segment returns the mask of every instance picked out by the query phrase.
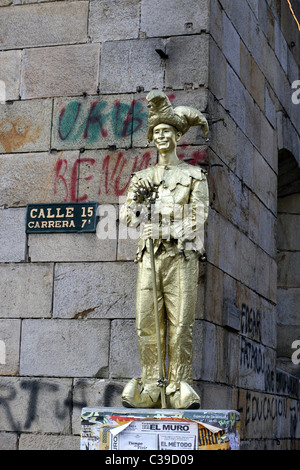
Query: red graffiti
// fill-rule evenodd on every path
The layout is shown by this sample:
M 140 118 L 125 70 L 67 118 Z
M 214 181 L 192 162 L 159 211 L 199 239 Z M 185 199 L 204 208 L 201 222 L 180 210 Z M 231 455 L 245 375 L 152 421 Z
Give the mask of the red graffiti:
M 113 183 L 113 195 L 118 197 L 124 194 L 129 185 L 132 173 L 148 167 L 150 163 L 151 155 L 149 151 L 143 154 L 141 158 L 137 156 L 133 159 L 126 159 L 120 151 L 115 162 L 112 161 L 111 155 L 107 155 L 104 159 L 100 171 L 100 180 L 98 184 L 98 189 L 97 194 L 100 195 L 103 191 L 107 196 L 111 191 L 111 183 Z M 65 159 L 59 159 L 56 164 L 54 175 L 53 192 L 57 194 L 59 181 L 63 183 L 65 191 L 65 195 L 64 202 L 82 202 L 88 200 L 89 196 L 86 193 L 82 195 L 79 194 L 80 184 L 80 180 L 91 181 L 95 176 L 96 171 L 95 166 L 96 160 L 93 158 L 78 158 L 72 166 L 71 171 L 67 173 L 69 162 Z M 84 177 L 80 177 L 80 165 L 87 164 L 94 168 L 94 173 Z M 103 176 L 104 174 L 104 189 L 102 186 Z M 68 174 L 72 175 L 69 178 Z
M 82 179 L 88 181 L 92 179 L 93 175 L 87 176 L 89 177 L 81 178 L 79 175 L 79 166 L 83 163 L 90 163 L 92 166 L 95 162 L 95 160 L 91 158 L 85 158 L 81 159 L 77 159 L 74 164 L 72 170 L 71 176 L 70 191 L 70 197 L 71 201 L 82 202 L 88 199 L 88 195 L 86 194 L 80 197 L 79 198 L 77 192 L 78 190 L 78 181 Z

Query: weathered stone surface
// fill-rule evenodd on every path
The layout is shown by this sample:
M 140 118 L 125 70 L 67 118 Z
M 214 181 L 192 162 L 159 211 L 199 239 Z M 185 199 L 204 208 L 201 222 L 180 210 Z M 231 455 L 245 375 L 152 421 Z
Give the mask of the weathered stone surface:
M 45 151 L 49 150 L 50 144 L 51 121 L 52 107 L 52 102 L 49 98 L 44 100 L 24 101 L 15 101 L 9 104 L 0 104 L 0 153 L 24 152 Z
M 51 315 L 52 299 L 53 264 L 23 264 L 0 265 L 0 276 L 3 281 L 0 288 L 0 295 L 1 299 L 0 308 L 0 318 L 21 318 L 48 317 Z
M 22 326 L 22 343 L 20 363 L 20 371 L 21 375 L 38 376 L 75 377 L 84 377 L 91 376 L 103 377 L 107 376 L 109 340 L 109 321 L 105 320 L 91 320 L 87 321 L 79 320 L 68 321 L 62 320 L 24 320 Z
M 79 151 L 75 152 L 61 151 L 63 152 L 18 154 L 0 155 L 0 180 L 2 189 L 0 197 L 0 205 L 6 205 L 10 207 L 24 206 L 31 203 L 45 203 L 77 201 L 77 192 L 78 180 L 76 176 L 76 168 L 79 167 Z
M 209 43 L 209 59 L 210 65 L 209 76 L 209 80 L 210 90 L 218 100 L 224 100 L 226 93 L 226 82 L 225 78 L 226 76 L 227 62 L 225 57 L 220 48 L 212 38 Z M 222 79 L 219 78 L 222 77 Z
M 232 389 L 223 385 L 216 384 L 210 383 L 202 383 L 201 386 L 201 408 L 209 410 L 216 409 L 220 408 L 220 403 L 222 403 L 222 408 L 227 409 L 234 409 L 232 405 Z
M 293 251 L 300 251 L 300 216 L 297 214 L 278 214 L 278 227 L 277 231 L 278 235 L 278 239 L 277 243 L 278 245 L 278 249 L 282 250 Z
M 277 306 L 278 316 L 278 322 L 282 324 L 291 325 L 300 325 L 299 307 L 300 303 L 300 290 L 299 286 L 294 288 L 284 289 L 278 289 L 278 302 Z
M 134 318 L 135 287 L 136 281 L 136 267 L 134 263 L 85 263 L 75 264 L 58 264 L 55 269 L 54 286 L 54 296 L 53 313 L 54 317 L 67 318 Z
M 253 179 L 254 192 L 265 205 L 276 215 L 277 175 L 270 167 L 261 155 L 260 153 L 255 150 L 253 157 L 254 158 L 253 165 L 254 168 Z
M 138 38 L 139 34 L 139 0 L 132 0 L 129 2 L 125 2 L 121 0 L 94 0 L 90 2 L 89 30 L 89 34 L 93 42 L 103 42 L 113 40 L 131 39 Z
M 278 287 L 288 288 L 289 287 L 299 287 L 300 283 L 300 274 L 299 270 L 300 256 L 300 252 L 282 252 L 277 255 L 278 269 Z
M 148 37 L 161 36 L 174 36 L 192 34 L 198 34 L 204 30 L 208 30 L 209 26 L 209 2 L 206 0 L 199 0 L 196 7 L 194 0 L 188 0 L 183 3 L 179 0 L 173 1 L 172 5 L 166 0 L 161 1 L 155 0 L 142 0 L 141 7 L 141 31 L 145 33 Z
M 61 44 L 67 44 L 86 41 L 87 35 L 86 25 L 88 13 L 88 1 L 76 1 L 74 2 L 58 2 L 41 5 L 18 5 L 1 9 L 0 28 L 2 34 L 0 40 L 0 47 L 4 49 L 28 47 Z
M 227 59 L 233 69 L 234 69 L 238 76 L 240 75 L 240 37 L 237 32 L 232 23 L 229 19 L 224 10 L 223 9 L 222 22 L 222 49 L 223 53 Z
M 84 261 L 109 261 L 116 260 L 117 244 L 117 239 L 111 238 L 102 239 L 98 238 L 96 233 L 50 233 L 48 234 L 30 234 L 28 241 L 28 253 L 31 261 L 39 261 L 43 262 L 50 261 Z
M 138 87 L 143 87 L 143 89 L 149 91 L 155 87 L 162 89 L 164 72 L 160 58 L 155 49 L 165 49 L 165 41 L 161 39 L 141 39 L 139 40 L 119 41 L 105 42 L 102 46 L 100 68 L 100 91 L 103 93 L 116 93 L 135 92 Z
M 240 129 L 245 132 L 245 123 L 246 119 L 245 112 L 245 97 L 247 93 L 243 85 L 238 76 L 231 67 L 227 63 L 226 78 L 226 108 L 229 112 L 231 116 Z
M 98 74 L 100 47 L 98 44 L 85 44 L 83 45 L 61 46 L 56 47 L 34 48 L 24 51 L 22 80 L 21 89 L 21 95 L 23 99 L 57 96 L 66 96 L 79 95 L 83 93 L 94 94 L 97 92 L 98 80 Z
M 138 343 L 135 320 L 116 320 L 112 322 L 110 357 L 110 363 L 112 378 L 125 378 L 140 377 L 140 364 L 138 348 Z
M 0 262 L 19 262 L 25 260 L 26 252 L 26 243 L 25 222 L 26 210 L 22 208 L 23 209 L 0 209 Z
M 22 52 L 17 50 L 15 51 L 4 51 L 0 53 L 0 101 L 19 99 L 20 80 L 21 60 Z M 3 82 L 4 84 L 4 91 L 3 88 Z M 3 91 L 5 92 L 3 97 Z
M 191 36 L 181 36 L 168 39 L 167 42 L 166 52 L 168 56 L 166 63 L 165 85 L 174 89 L 197 88 L 201 85 L 208 85 L 208 63 L 209 37 L 206 33 L 201 35 Z M 182 61 L 182 57 L 185 57 L 185 61 Z
M 212 167 L 210 171 L 210 187 L 212 203 L 212 207 L 218 212 L 222 214 L 225 218 L 233 222 L 235 225 L 239 226 L 241 230 L 246 231 L 248 227 L 249 209 L 249 193 L 238 178 L 224 165 L 221 160 L 214 155 L 213 154 L 210 160 Z
M 113 146 L 120 148 L 130 147 L 131 143 L 131 134 L 141 134 L 140 130 L 147 118 L 146 110 L 142 110 L 140 104 L 135 104 L 133 94 L 120 94 L 111 96 L 105 95 L 82 98 L 66 98 L 54 99 L 54 110 L 52 140 L 52 146 L 57 149 L 94 149 L 106 148 Z M 133 114 L 135 114 L 133 123 Z
M 73 435 L 34 435 L 25 433 L 20 435 L 19 446 L 19 450 L 32 450 L 47 451 L 51 450 L 60 451 L 74 451 L 79 450 L 80 442 L 80 437 Z
M 5 432 L 0 432 L 0 450 L 17 450 L 18 433 Z
M 0 395 L 2 405 L 0 409 L 1 416 L 0 427 L 1 431 L 31 432 L 44 433 L 70 433 L 71 429 L 69 410 L 69 402 L 72 383 L 71 379 L 63 379 L 43 378 L 39 380 L 35 378 L 23 377 L 0 377 Z
M 222 106 L 218 105 L 213 96 L 209 93 L 209 108 L 212 115 L 216 118 L 216 122 L 214 123 L 212 132 L 210 134 L 210 146 L 214 153 L 220 157 L 222 157 L 223 162 L 227 164 L 231 170 L 235 172 L 237 156 L 237 125 L 229 114 L 225 110 Z M 239 158 L 242 158 L 242 162 L 247 161 L 244 155 Z
M 0 340 L 2 348 L 2 352 L 0 360 L 0 375 L 17 375 L 19 371 L 19 359 L 20 337 L 20 332 L 21 324 L 20 320 L 6 320 L 0 319 Z

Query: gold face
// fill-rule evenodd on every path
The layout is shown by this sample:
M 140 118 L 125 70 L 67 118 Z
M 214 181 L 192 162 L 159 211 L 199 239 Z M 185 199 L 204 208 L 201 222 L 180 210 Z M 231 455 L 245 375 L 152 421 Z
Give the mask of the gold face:
M 176 149 L 177 143 L 181 137 L 181 133 L 176 130 L 173 126 L 166 124 L 158 124 L 153 130 L 153 140 L 156 147 L 159 151 L 165 151 L 170 152 Z

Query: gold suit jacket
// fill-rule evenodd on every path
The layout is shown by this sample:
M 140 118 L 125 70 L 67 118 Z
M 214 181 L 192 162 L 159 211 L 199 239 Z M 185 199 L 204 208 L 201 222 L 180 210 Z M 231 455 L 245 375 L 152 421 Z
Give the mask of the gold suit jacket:
M 135 201 L 134 197 L 138 187 L 138 180 L 148 177 L 152 179 L 153 185 L 158 186 L 158 196 L 151 212 L 151 220 L 152 226 L 157 228 L 154 238 L 154 248 L 156 253 L 161 244 L 166 244 L 171 254 L 190 250 L 197 251 L 200 255 L 204 255 L 204 229 L 209 207 L 209 196 L 206 171 L 199 167 L 195 167 L 181 161 L 176 165 L 169 165 L 163 166 L 158 164 L 133 174 L 129 187 L 126 203 L 120 209 L 120 221 L 130 227 L 140 228 L 147 220 L 147 210 L 145 205 Z M 146 246 L 146 240 L 141 234 L 138 244 L 137 260 L 141 259 Z

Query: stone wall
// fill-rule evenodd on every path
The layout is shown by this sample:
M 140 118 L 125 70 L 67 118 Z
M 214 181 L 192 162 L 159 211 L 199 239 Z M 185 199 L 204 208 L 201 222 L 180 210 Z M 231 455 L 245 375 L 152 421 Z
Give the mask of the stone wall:
M 240 410 L 242 418 L 242 449 L 290 449 L 299 446 L 299 376 L 294 376 L 300 365 L 293 366 L 291 358 L 293 352 L 292 344 L 299 336 L 299 304 L 285 304 L 277 320 L 277 271 L 280 293 L 289 286 L 282 281 L 283 275 L 281 258 L 277 259 L 277 250 L 291 247 L 290 262 L 285 264 L 285 272 L 289 271 L 294 287 L 300 269 L 296 242 L 292 247 L 287 238 L 296 236 L 295 226 L 285 219 L 285 232 L 280 231 L 284 216 L 280 214 L 278 231 L 277 226 L 278 154 L 287 150 L 293 155 L 296 166 L 300 156 L 299 135 L 300 123 L 299 105 L 292 101 L 293 83 L 299 79 L 299 56 L 295 44 L 299 45 L 299 32 L 286 2 L 260 1 L 245 1 L 242 8 L 234 0 L 211 1 L 210 50 L 209 110 L 214 121 L 208 158 L 211 165 L 212 195 L 211 230 L 214 234 L 209 241 L 209 260 L 218 272 L 218 284 L 223 277 L 223 320 L 207 319 L 216 323 L 215 345 L 220 354 L 214 356 L 217 368 L 209 378 L 211 384 L 206 384 L 211 403 L 215 406 L 215 400 L 229 398 L 228 405 Z M 276 361 L 284 346 L 286 354 L 286 363 Z M 277 323 L 286 323 L 278 337 Z M 218 386 L 219 396 L 214 394 L 217 380 L 223 384 Z M 209 351 L 209 337 L 205 350 Z M 300 190 L 299 181 L 295 187 Z
M 285 370 L 276 368 L 277 322 L 277 276 L 276 243 L 278 151 L 286 147 L 299 163 L 299 108 L 291 102 L 291 83 L 298 79 L 298 65 L 283 35 L 285 20 L 292 27 L 293 19 L 285 14 L 279 16 L 277 5 L 271 1 L 240 0 L 244 7 L 236 7 L 235 1 L 213 0 L 173 0 L 174 6 L 164 0 L 96 0 L 60 1 L 0 0 L 0 82 L 5 93 L 0 100 L 0 269 L 1 273 L 0 334 L 0 449 L 75 449 L 79 447 L 80 413 L 83 406 L 120 406 L 120 393 L 128 378 L 138 375 L 140 370 L 134 319 L 134 298 L 136 266 L 133 262 L 136 246 L 135 234 L 118 225 L 118 211 L 133 171 L 155 164 L 157 156 L 153 145 L 146 149 L 147 112 L 145 96 L 154 87 L 163 88 L 174 105 L 183 104 L 194 106 L 206 114 L 212 127 L 208 148 L 199 129 L 192 129 L 181 142 L 179 157 L 195 165 L 203 165 L 209 169 L 211 207 L 207 231 L 207 263 L 201 263 L 194 354 L 195 385 L 201 396 L 203 408 L 236 409 L 241 412 L 243 448 L 295 448 L 300 437 L 299 380 Z M 25 234 L 26 205 L 30 203 L 98 201 L 104 225 L 102 234 Z

